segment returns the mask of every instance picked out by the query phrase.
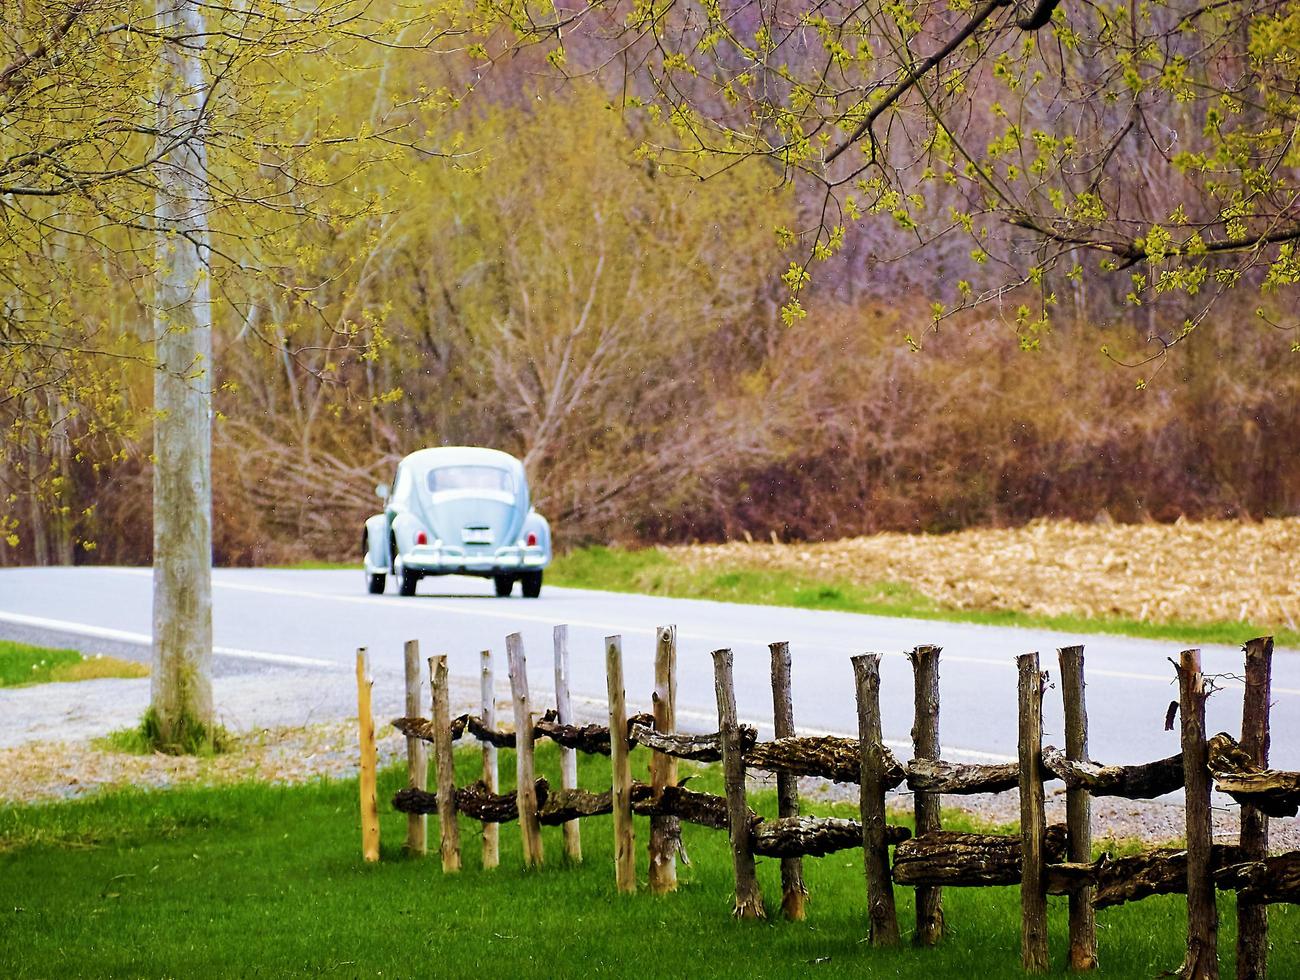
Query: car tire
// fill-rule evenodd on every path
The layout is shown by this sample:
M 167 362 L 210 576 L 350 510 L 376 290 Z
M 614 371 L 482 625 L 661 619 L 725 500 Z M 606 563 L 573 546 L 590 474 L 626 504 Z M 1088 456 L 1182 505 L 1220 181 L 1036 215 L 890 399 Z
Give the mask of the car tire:
M 384 592 L 386 577 L 384 573 L 372 573 L 369 569 L 369 555 L 370 547 L 368 530 L 363 530 L 362 540 L 363 556 L 363 568 L 368 594 L 380 594 Z
M 543 580 L 543 574 L 540 570 L 534 572 L 526 572 L 521 577 L 522 589 L 522 593 L 525 598 L 539 598 Z
M 410 571 L 403 568 L 400 579 L 399 591 L 401 596 L 409 597 L 416 595 L 416 586 L 421 576 L 418 572 Z
M 508 575 L 495 575 L 493 578 L 495 595 L 499 598 L 509 597 L 512 593 L 515 581 L 513 577 Z

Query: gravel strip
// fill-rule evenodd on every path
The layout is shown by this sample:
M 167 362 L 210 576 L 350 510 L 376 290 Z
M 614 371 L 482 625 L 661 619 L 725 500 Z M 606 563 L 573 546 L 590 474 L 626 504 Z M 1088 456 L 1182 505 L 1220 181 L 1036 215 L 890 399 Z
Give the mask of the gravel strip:
M 0 735 L 0 803 L 24 803 L 80 797 L 100 789 L 128 786 L 157 788 L 189 783 L 220 783 L 251 779 L 298 782 L 319 777 L 350 777 L 357 772 L 355 681 L 351 670 L 286 669 L 215 677 L 213 684 L 218 719 L 236 739 L 232 751 L 207 759 L 163 755 L 139 756 L 95 747 L 93 739 L 137 725 L 150 700 L 149 679 L 102 679 L 0 690 L 0 717 L 6 720 Z M 405 741 L 387 721 L 404 713 L 404 680 L 399 672 L 379 666 L 373 696 L 381 764 L 405 755 Z M 452 692 L 458 712 L 477 702 L 477 684 L 453 681 Z

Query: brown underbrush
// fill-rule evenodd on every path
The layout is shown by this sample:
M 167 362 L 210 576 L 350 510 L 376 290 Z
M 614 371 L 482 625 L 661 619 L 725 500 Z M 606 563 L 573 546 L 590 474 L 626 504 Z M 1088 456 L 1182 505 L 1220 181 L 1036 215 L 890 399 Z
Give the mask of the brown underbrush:
M 380 507 L 373 491 L 405 453 L 434 444 L 490 444 L 526 459 L 535 505 L 551 519 L 559 548 L 744 539 L 828 541 L 887 531 L 931 532 L 1019 526 L 1039 518 L 1111 521 L 1140 528 L 1149 522 L 1274 518 L 1300 515 L 1300 354 L 1290 351 L 1291 338 L 1242 321 L 1191 336 L 1155 360 L 1135 367 L 1147 348 L 1135 324 L 1097 325 L 1064 317 L 1038 350 L 1024 351 L 1014 329 L 993 317 L 927 331 L 925 310 L 823 303 L 790 328 L 761 312 L 763 302 L 734 283 L 729 318 L 678 339 L 669 353 L 658 351 L 653 330 L 626 334 L 617 353 L 572 351 L 560 375 L 584 365 L 592 386 L 555 402 L 543 430 L 528 421 L 523 381 L 546 363 L 545 353 L 527 354 L 508 338 L 491 351 L 464 337 L 447 357 L 463 367 L 489 355 L 512 368 L 431 375 L 416 312 L 393 311 L 379 388 L 401 388 L 401 397 L 383 403 L 360 397 L 361 379 L 315 388 L 319 408 L 302 424 L 287 408 L 296 389 L 269 369 L 262 350 L 227 346 L 221 360 L 242 383 L 219 396 L 221 416 L 214 428 L 214 557 L 219 564 L 255 565 L 356 559 L 364 519 Z M 0 565 L 69 560 L 131 564 L 151 560 L 149 435 L 144 431 L 115 457 L 68 462 L 59 519 L 24 521 L 0 552 Z M 1243 600 L 1223 600 L 1234 619 Z M 744 282 L 759 292 L 760 278 L 750 273 Z
M 1021 351 L 1014 331 L 994 320 L 944 327 L 917 352 L 898 342 L 908 316 L 897 311 L 840 309 L 784 333 L 763 369 L 761 425 L 771 441 L 764 459 L 713 471 L 684 506 L 663 509 L 642 525 L 644 538 L 684 541 L 742 538 L 828 540 L 889 530 L 936 531 L 1016 525 L 1044 517 L 1137 524 L 1155 520 L 1282 517 L 1300 514 L 1300 355 L 1290 351 L 1290 337 L 1226 322 L 1212 334 L 1195 335 L 1151 362 L 1136 366 L 1148 348 L 1134 327 L 1069 323 L 1045 339 L 1041 350 Z

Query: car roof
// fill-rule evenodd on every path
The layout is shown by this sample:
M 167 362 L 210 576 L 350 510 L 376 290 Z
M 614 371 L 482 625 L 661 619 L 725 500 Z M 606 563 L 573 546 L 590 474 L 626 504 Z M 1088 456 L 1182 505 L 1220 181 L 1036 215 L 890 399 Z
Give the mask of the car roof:
M 427 470 L 441 466 L 474 465 L 488 466 L 513 471 L 522 471 L 522 464 L 514 456 L 499 450 L 483 447 L 452 446 L 421 449 L 408 455 L 402 461 L 402 465 L 413 467 L 420 470 Z

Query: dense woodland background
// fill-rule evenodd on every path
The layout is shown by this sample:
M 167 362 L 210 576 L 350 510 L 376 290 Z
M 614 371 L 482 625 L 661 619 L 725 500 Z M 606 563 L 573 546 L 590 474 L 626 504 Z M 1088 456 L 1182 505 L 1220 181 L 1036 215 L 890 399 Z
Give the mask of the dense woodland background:
M 432 444 L 488 444 L 521 456 L 560 545 L 758 538 L 825 539 L 888 529 L 937 531 L 1050 516 L 1127 521 L 1300 514 L 1300 384 L 1293 335 L 1268 324 L 1295 301 L 1287 292 L 1250 290 L 1228 293 L 1203 315 L 1202 298 L 1176 293 L 1133 304 L 1129 276 L 1048 271 L 1044 280 L 933 324 L 931 308 L 979 271 L 968 244 L 883 217 L 854 226 L 843 250 L 819 266 L 802 299 L 807 317 L 783 322 L 784 273 L 801 252 L 780 230 L 812 224 L 822 199 L 771 164 L 752 160 L 700 182 L 643 148 L 659 138 L 654 117 L 627 111 L 626 79 L 605 75 L 562 82 L 547 76 L 544 53 L 525 51 L 496 65 L 462 107 L 413 120 L 436 136 L 440 153 L 401 147 L 362 168 L 340 163 L 307 209 L 233 224 L 216 260 L 215 560 L 222 565 L 356 557 L 362 520 L 379 507 L 373 491 L 405 453 Z M 38 362 L 4 359 L 1 563 L 150 561 L 150 318 L 140 285 L 148 271 L 128 231 L 109 241 L 58 231 L 24 255 L 7 255 L 5 314 L 7 340 L 33 322 L 76 324 L 80 346 L 49 344 Z M 332 89 L 332 108 L 347 127 L 373 124 L 378 110 L 415 86 L 443 87 L 469 63 L 409 50 Z M 1133 197 L 1178 200 L 1140 128 L 1116 147 Z M 569 66 L 601 62 L 600 44 L 579 34 L 568 47 Z M 1026 337 L 1025 295 L 1052 315 Z M 935 215 L 962 201 L 959 186 L 925 205 Z M 30 378 L 75 377 L 80 397 Z M 1151 361 L 1194 315 L 1197 330 Z

